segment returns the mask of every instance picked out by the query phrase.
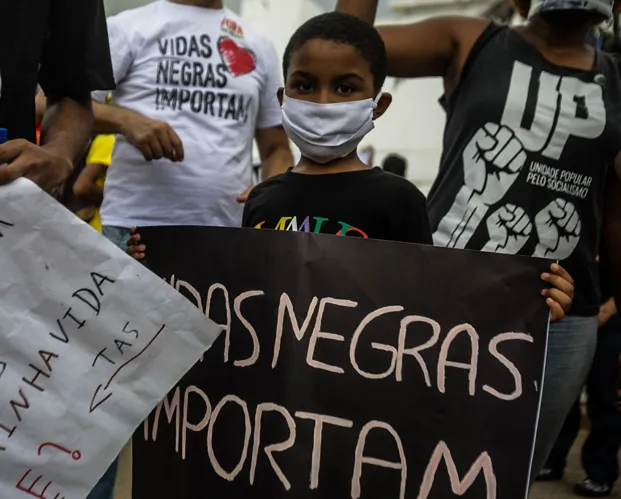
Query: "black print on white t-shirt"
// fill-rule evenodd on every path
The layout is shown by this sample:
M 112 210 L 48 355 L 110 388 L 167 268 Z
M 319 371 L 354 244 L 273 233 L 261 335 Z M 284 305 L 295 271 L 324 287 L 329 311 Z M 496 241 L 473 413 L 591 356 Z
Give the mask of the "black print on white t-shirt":
M 229 38 L 222 37 L 215 48 L 208 34 L 183 36 L 158 40 L 159 58 L 157 65 L 155 102 L 156 110 L 169 109 L 180 111 L 190 111 L 218 118 L 246 123 L 251 109 L 252 97 L 224 91 L 231 77 L 238 77 L 253 71 L 256 65 L 254 53 L 242 48 Z M 252 58 L 252 67 L 250 70 L 247 56 Z
M 533 256 L 563 260 L 569 257 L 578 245 L 582 226 L 576 206 L 571 198 L 583 199 L 588 196 L 593 178 L 544 163 L 548 159 L 555 162 L 561 158 L 567 142 L 572 138 L 595 139 L 603 133 L 606 125 L 606 111 L 604 105 L 602 88 L 594 83 L 588 83 L 573 77 L 564 77 L 542 72 L 537 80 L 532 77 L 533 68 L 520 62 L 515 62 L 501 124 L 489 123 L 477 130 L 463 152 L 464 183 L 447 214 L 440 222 L 434 236 L 435 245 L 456 248 L 465 248 L 480 225 L 485 221 L 489 238 L 482 250 L 499 253 L 518 254 L 529 240 L 534 227 L 538 240 Z M 502 203 L 503 199 L 513 185 L 524 183 L 558 193 L 558 197 L 538 213 L 528 213 L 524 207 Z M 532 122 L 526 123 L 525 116 L 528 103 L 536 100 Z M 537 155 L 539 161 L 528 161 L 529 154 Z

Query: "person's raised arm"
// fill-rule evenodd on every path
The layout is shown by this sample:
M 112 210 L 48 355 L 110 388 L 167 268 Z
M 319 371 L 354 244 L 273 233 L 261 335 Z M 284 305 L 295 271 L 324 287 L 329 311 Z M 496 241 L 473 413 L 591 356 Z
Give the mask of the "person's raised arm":
M 457 16 L 432 18 L 416 23 L 399 25 L 379 26 L 377 28 L 386 45 L 388 57 L 388 75 L 395 77 L 446 77 L 449 89 L 460 73 L 470 51 L 475 42 L 489 24 L 487 20 Z M 368 22 L 373 22 L 378 0 L 338 0 L 337 11 L 354 15 Z
M 337 11 L 353 15 L 371 24 L 373 24 L 375 20 L 378 4 L 378 0 L 338 0 L 336 8 Z

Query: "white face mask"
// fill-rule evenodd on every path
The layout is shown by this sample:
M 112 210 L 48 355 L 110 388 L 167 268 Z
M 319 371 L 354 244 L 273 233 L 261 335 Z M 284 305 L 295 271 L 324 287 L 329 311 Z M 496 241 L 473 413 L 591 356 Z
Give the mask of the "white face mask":
M 323 164 L 346 156 L 355 150 L 364 137 L 374 128 L 373 113 L 382 95 L 380 91 L 376 99 L 369 99 L 339 103 L 321 104 L 284 97 L 282 108 L 283 126 L 288 136 L 299 149 L 302 155 L 318 163 Z

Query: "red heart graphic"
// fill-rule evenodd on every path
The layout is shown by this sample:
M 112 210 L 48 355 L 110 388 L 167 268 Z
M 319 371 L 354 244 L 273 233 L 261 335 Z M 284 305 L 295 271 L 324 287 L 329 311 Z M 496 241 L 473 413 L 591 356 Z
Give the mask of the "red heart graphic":
M 229 72 L 236 77 L 251 73 L 256 67 L 256 63 L 254 55 L 251 51 L 238 45 L 233 39 L 226 37 L 221 37 L 218 42 L 218 46 L 219 52 Z

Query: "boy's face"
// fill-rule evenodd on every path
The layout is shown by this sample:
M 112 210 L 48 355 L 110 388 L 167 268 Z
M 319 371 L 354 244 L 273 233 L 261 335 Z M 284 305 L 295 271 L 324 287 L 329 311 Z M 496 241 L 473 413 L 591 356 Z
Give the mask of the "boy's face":
M 353 46 L 320 39 L 315 39 L 308 42 L 292 54 L 286 79 L 285 89 L 279 89 L 279 99 L 282 105 L 283 97 L 283 91 L 290 98 L 324 104 L 355 101 L 375 98 L 377 94 L 374 89 L 374 78 L 369 64 Z M 390 104 L 392 99 L 389 94 L 383 94 L 379 101 L 373 117 L 376 119 L 384 113 Z

